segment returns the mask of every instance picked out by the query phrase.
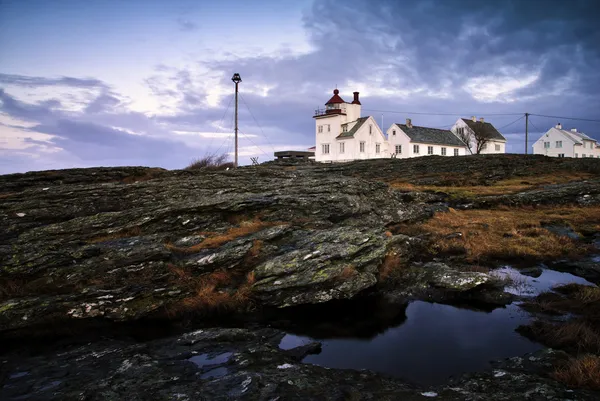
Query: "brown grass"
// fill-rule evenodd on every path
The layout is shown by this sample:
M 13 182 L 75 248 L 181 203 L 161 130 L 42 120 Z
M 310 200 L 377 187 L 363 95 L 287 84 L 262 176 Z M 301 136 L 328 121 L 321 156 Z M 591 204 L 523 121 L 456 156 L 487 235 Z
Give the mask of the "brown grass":
M 251 258 L 255 258 L 258 257 L 263 246 L 263 241 L 261 240 L 254 240 L 251 248 L 248 252 L 248 256 Z
M 141 227 L 134 227 L 127 229 L 123 230 L 113 233 L 102 236 L 91 238 L 86 242 L 90 244 L 103 242 L 122 238 L 126 238 L 133 237 L 141 235 Z
M 382 263 L 379 268 L 379 281 L 382 282 L 395 279 L 399 274 L 400 276 L 402 271 L 405 267 L 405 264 L 401 257 L 397 252 L 392 251 L 387 253 Z
M 573 283 L 554 287 L 554 291 L 544 292 L 540 294 L 533 299 L 523 304 L 522 307 L 527 310 L 552 314 L 557 314 L 572 313 L 584 315 L 592 319 L 596 319 L 600 322 L 600 288 L 596 286 L 586 286 Z
M 343 281 L 343 280 L 347 280 L 353 277 L 358 273 L 355 267 L 351 265 L 349 265 L 345 267 L 344 268 L 337 277 L 339 279 Z
M 174 266 L 170 266 L 169 270 L 173 273 L 175 281 L 186 286 L 190 289 L 191 294 L 178 303 L 170 305 L 166 311 L 168 316 L 173 317 L 188 314 L 210 314 L 235 311 L 243 309 L 251 304 L 251 289 L 256 279 L 253 271 L 243 276 L 241 282 L 234 272 L 223 270 L 217 270 L 199 277 L 195 277 L 187 270 Z
M 521 333 L 543 343 L 549 347 L 562 348 L 576 352 L 585 352 L 600 353 L 600 332 L 597 327 L 593 327 L 593 322 L 583 318 L 579 318 L 564 322 L 560 322 L 554 323 L 542 321 L 537 321 L 527 326 L 522 326 L 518 329 Z
M 257 218 L 253 220 L 242 222 L 239 227 L 234 227 L 229 229 L 224 233 L 215 233 L 202 241 L 201 243 L 188 247 L 178 247 L 170 243 L 165 245 L 169 250 L 177 252 L 188 253 L 192 253 L 197 252 L 203 249 L 210 249 L 217 248 L 226 243 L 241 237 L 249 235 L 268 227 L 284 224 L 279 222 L 264 222 Z M 257 252 L 261 249 L 255 250 Z
M 0 199 L 4 199 L 15 195 L 18 193 L 2 193 L 4 194 L 0 194 Z
M 586 253 L 586 246 L 568 238 L 555 235 L 541 226 L 545 223 L 562 224 L 572 227 L 575 231 L 600 231 L 600 206 L 585 207 L 562 206 L 558 207 L 537 207 L 507 208 L 491 210 L 470 210 L 458 211 L 451 209 L 446 213 L 436 213 L 432 219 L 417 225 L 396 227 L 396 231 L 411 235 L 416 235 L 424 232 L 433 234 L 433 246 L 430 250 L 434 253 L 451 254 L 464 253 L 470 262 L 484 261 L 490 259 L 510 260 L 521 259 L 547 260 L 563 257 L 580 257 Z
M 592 355 L 587 354 L 576 358 L 570 359 L 562 365 L 556 368 L 554 372 L 551 375 L 554 379 L 563 383 L 571 387 L 582 387 L 594 390 L 600 390 L 600 356 Z
M 485 196 L 511 194 L 527 190 L 538 188 L 546 185 L 567 183 L 569 182 L 585 180 L 594 177 L 593 174 L 582 172 L 562 172 L 559 174 L 552 174 L 522 177 L 515 177 L 491 183 L 490 185 L 467 185 L 451 177 L 441 177 L 440 182 L 455 182 L 460 185 L 417 185 L 404 181 L 394 181 L 390 183 L 393 188 L 406 191 L 440 191 L 448 194 L 454 198 L 465 198 L 469 199 L 479 196 Z

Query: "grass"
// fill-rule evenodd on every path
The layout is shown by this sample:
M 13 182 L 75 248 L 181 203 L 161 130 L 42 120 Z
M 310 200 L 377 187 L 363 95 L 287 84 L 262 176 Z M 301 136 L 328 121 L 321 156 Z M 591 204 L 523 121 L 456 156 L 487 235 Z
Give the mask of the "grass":
M 344 268 L 337 277 L 339 279 L 343 281 L 343 280 L 347 280 L 353 277 L 358 273 L 355 267 L 351 265 L 349 265 L 345 267 Z
M 221 170 L 234 167 L 234 163 L 228 161 L 228 155 L 224 154 L 220 155 L 211 155 L 205 156 L 201 158 L 193 160 L 186 168 L 186 170 L 193 170 L 206 169 Z
M 441 177 L 439 182 L 444 183 L 453 182 L 459 185 L 415 185 L 405 181 L 392 181 L 389 186 L 399 190 L 410 191 L 439 191 L 449 194 L 451 198 L 460 199 L 470 199 L 480 196 L 486 196 L 510 194 L 541 187 L 546 185 L 568 183 L 568 182 L 579 181 L 595 177 L 593 174 L 582 172 L 562 172 L 559 174 L 544 174 L 535 176 L 517 177 L 491 182 L 490 185 L 468 185 L 468 181 L 462 182 L 451 177 Z
M 600 356 L 592 355 L 587 354 L 576 358 L 570 359 L 560 366 L 559 365 L 551 375 L 554 379 L 565 384 L 570 387 L 583 387 L 595 390 L 600 390 Z
M 532 300 L 527 302 L 522 305 L 524 309 L 532 311 L 558 315 L 568 313 L 581 314 L 600 321 L 600 287 L 586 286 L 573 283 L 554 287 L 554 291 L 544 292 L 540 294 Z
M 379 281 L 382 282 L 390 281 L 394 281 L 400 278 L 405 267 L 405 263 L 399 253 L 391 251 L 386 254 L 382 263 L 379 268 Z
M 526 326 L 520 326 L 518 331 L 526 336 L 541 342 L 549 347 L 565 349 L 577 353 L 585 352 L 592 353 L 600 353 L 600 332 L 596 324 L 588 319 L 584 318 L 578 318 L 565 322 L 550 322 L 538 320 Z
M 429 220 L 419 224 L 395 226 L 394 231 L 410 235 L 428 233 L 432 235 L 431 254 L 464 255 L 469 262 L 474 263 L 501 260 L 547 260 L 565 257 L 576 258 L 586 254 L 588 247 L 569 238 L 556 235 L 542 226 L 547 223 L 567 225 L 579 232 L 600 232 L 600 207 L 558 206 L 506 208 L 490 210 L 467 210 L 459 211 L 452 209 L 445 213 L 438 212 Z
M 242 310 L 252 304 L 251 295 L 251 289 L 255 281 L 254 271 L 241 276 L 241 281 L 238 273 L 225 270 L 216 270 L 210 273 L 197 277 L 193 276 L 189 271 L 179 267 L 171 266 L 170 268 L 174 281 L 190 290 L 190 295 L 179 302 L 168 306 L 166 312 L 171 317 L 193 314 L 198 314 L 202 315 Z
M 212 249 L 220 247 L 226 243 L 245 236 L 252 234 L 268 227 L 283 224 L 279 222 L 263 222 L 258 218 L 243 222 L 237 227 L 230 228 L 224 233 L 206 232 L 198 233 L 201 235 L 208 235 L 208 237 L 198 244 L 188 247 L 178 247 L 170 243 L 164 245 L 171 251 L 183 253 L 194 253 L 204 249 Z M 257 255 L 263 243 L 257 243 L 255 242 L 251 251 Z
M 133 227 L 113 233 L 101 236 L 91 238 L 87 241 L 89 244 L 98 243 L 104 242 L 117 239 L 133 237 L 141 235 L 141 227 Z

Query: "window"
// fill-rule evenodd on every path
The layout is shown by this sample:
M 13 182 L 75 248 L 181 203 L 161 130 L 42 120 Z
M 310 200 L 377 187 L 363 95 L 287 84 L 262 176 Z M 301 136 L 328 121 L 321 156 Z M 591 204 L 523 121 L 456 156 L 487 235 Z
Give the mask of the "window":
M 393 130 L 392 133 L 393 136 L 397 135 L 396 134 L 396 130 Z
M 446 149 L 447 148 L 443 147 L 441 149 L 441 155 L 445 156 L 447 154 Z
M 558 157 L 563 157 L 564 159 L 565 155 L 563 154 L 558 154 Z
M 432 155 L 433 153 L 433 146 L 428 146 L 428 155 Z
M 347 132 L 347 125 L 343 125 L 342 130 L 342 132 Z
M 586 156 L 586 154 L 582 154 L 582 158 L 585 158 Z
M 381 146 L 378 142 L 375 147 L 375 153 L 378 154 L 380 153 L 380 148 Z
M 464 135 L 464 127 L 459 127 L 461 128 L 457 128 L 457 134 L 460 135 Z
M 369 134 L 372 134 L 372 125 L 369 125 Z
M 363 141 L 364 142 L 360 142 L 359 147 L 360 152 L 363 153 L 365 152 L 365 142 Z
M 340 145 L 340 149 L 339 153 L 342 154 L 345 152 L 345 144 L 344 142 L 340 142 L 339 145 Z
M 395 148 L 395 153 L 397 154 L 401 154 L 402 152 L 402 145 L 396 145 Z
M 419 154 L 419 145 L 413 145 L 413 153 L 418 154 Z
M 459 149 L 454 149 L 454 156 L 459 156 Z
M 486 150 L 487 148 L 487 144 L 485 143 L 481 146 L 481 150 Z
M 550 148 L 550 142 L 544 142 L 544 148 Z
M 575 158 L 578 158 L 578 153 L 575 153 Z
M 555 145 L 557 149 L 558 148 L 562 148 L 562 141 L 556 141 Z
M 323 132 L 323 127 L 324 126 L 320 125 L 318 127 L 318 132 L 321 133 Z
M 495 151 L 500 151 L 501 149 L 501 148 L 500 144 L 495 144 Z
M 328 144 L 322 144 L 322 154 L 329 154 L 330 152 L 330 145 Z

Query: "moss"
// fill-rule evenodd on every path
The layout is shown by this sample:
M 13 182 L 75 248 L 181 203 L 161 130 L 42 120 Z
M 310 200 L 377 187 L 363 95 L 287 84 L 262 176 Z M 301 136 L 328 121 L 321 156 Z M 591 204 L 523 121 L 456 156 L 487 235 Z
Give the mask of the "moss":
M 5 302 L 5 303 L 0 305 L 0 313 L 3 313 L 13 308 L 16 304 L 17 303 L 12 302 L 8 301 L 10 302 Z

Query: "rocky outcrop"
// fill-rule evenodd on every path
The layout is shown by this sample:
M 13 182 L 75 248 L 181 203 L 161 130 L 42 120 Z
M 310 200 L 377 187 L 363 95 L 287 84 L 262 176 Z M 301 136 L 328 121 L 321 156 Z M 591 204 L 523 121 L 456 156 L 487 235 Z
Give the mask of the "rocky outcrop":
M 423 388 L 411 386 L 399 379 L 364 371 L 330 369 L 298 362 L 309 352 L 319 352 L 318 343 L 290 350 L 282 350 L 278 346 L 285 333 L 272 329 L 250 330 L 240 329 L 206 329 L 187 333 L 179 336 L 137 344 L 123 341 L 106 340 L 83 346 L 75 346 L 31 357 L 13 355 L 3 360 L 0 394 L 2 400 L 33 399 L 42 401 L 57 400 L 233 400 L 391 400 L 422 400 L 431 397 L 442 400 L 502 400 L 525 399 L 536 400 L 561 399 L 595 400 L 599 394 L 582 390 L 571 390 L 543 376 L 557 359 L 565 356 L 561 352 L 545 351 L 496 363 L 493 369 L 486 372 L 463 376 L 446 386 Z
M 86 170 L 63 171 L 58 181 L 49 181 L 50 174 L 43 172 L 14 178 L 23 180 L 23 189 L 14 183 L 0 199 L 0 222 L 1 226 L 0 269 L 4 294 L 0 310 L 0 326 L 4 329 L 19 328 L 62 317 L 75 318 L 101 317 L 113 320 L 131 320 L 150 315 L 193 295 L 193 291 L 173 274 L 173 269 L 184 269 L 194 277 L 219 270 L 236 274 L 254 273 L 253 297 L 268 305 L 285 306 L 352 297 L 376 283 L 377 269 L 392 238 L 385 235 L 386 225 L 427 218 L 436 210 L 444 210 L 444 205 L 411 199 L 381 183 L 340 176 L 323 177 L 312 173 L 259 168 L 245 168 L 234 171 L 208 172 L 136 170 L 131 174 L 144 179 L 138 182 L 123 176 L 122 170 L 90 169 L 90 181 L 83 180 Z M 238 283 L 232 283 L 232 292 Z

